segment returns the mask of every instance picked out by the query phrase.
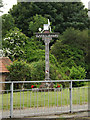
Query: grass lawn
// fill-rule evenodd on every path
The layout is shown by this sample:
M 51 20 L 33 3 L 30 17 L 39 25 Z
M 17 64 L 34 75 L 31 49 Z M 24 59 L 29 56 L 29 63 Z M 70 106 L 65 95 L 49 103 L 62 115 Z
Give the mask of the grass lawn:
M 32 92 L 31 90 L 27 91 L 23 91 L 19 92 L 21 91 L 18 92 L 14 91 L 13 96 L 13 103 L 14 109 L 18 109 L 33 107 L 42 107 L 47 106 L 45 107 L 56 106 L 61 106 L 68 105 L 70 104 L 69 93 L 69 89 L 62 89 L 62 91 L 58 91 L 54 92 L 55 91 L 43 92 Z M 79 88 L 73 88 L 72 90 L 72 94 L 73 104 L 84 104 L 88 102 L 88 88 L 86 87 L 81 87 Z M 0 110 L 2 107 L 2 101 L 3 103 L 3 109 L 7 110 L 10 109 L 10 93 L 4 93 L 3 96 L 0 94 Z

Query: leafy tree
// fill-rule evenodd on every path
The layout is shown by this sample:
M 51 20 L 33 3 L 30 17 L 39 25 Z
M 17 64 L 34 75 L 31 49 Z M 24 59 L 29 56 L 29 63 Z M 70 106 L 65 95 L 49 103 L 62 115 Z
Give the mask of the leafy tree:
M 83 67 L 87 66 L 85 64 L 85 60 L 86 62 L 85 58 L 87 55 L 87 48 L 88 34 L 87 30 L 82 31 L 78 30 L 74 30 L 73 28 L 69 28 L 71 29 L 67 29 L 63 34 L 60 39 L 60 40 L 57 41 L 51 48 L 51 52 L 57 59 L 57 60 L 61 65 L 61 66 L 65 67 L 63 66 L 68 66 L 70 69 L 73 65 L 74 66 L 78 65 L 77 66 L 81 65 Z
M 88 66 L 87 73 L 87 79 L 90 79 L 90 30 L 88 30 L 88 43 L 87 50 L 88 48 L 88 53 L 86 57 L 86 62 Z
M 43 60 L 41 61 L 45 60 L 45 50 L 39 49 L 35 42 L 28 41 L 24 49 L 25 53 L 25 60 L 26 58 L 27 62 L 31 63 L 29 62 L 38 62 L 39 60 Z M 55 56 L 50 53 L 49 55 L 50 59 L 50 63 L 57 65 L 58 65 L 58 63 L 55 57 L 53 57 Z M 28 45 L 28 43 L 29 43 L 29 44 Z
M 62 2 L 64 3 L 58 2 L 60 3 L 56 2 L 41 2 L 43 3 L 35 2 L 30 2 L 28 3 L 25 2 L 21 3 L 16 4 L 18 5 L 13 6 L 13 7 L 9 12 L 13 17 L 15 19 L 15 23 L 18 28 L 22 29 L 23 33 L 24 33 L 28 36 L 30 36 L 28 31 L 27 33 L 27 30 L 29 30 L 29 25 L 32 20 L 33 16 L 36 16 L 36 14 L 40 15 L 46 18 L 49 18 L 51 22 L 52 20 L 52 25 L 55 26 L 55 31 L 57 31 L 61 33 L 63 33 L 63 31 L 69 27 L 75 27 L 73 28 L 82 30 L 86 28 L 89 28 L 90 24 L 88 16 L 88 10 L 84 8 L 84 4 L 83 6 L 82 2 Z
M 40 15 L 35 14 L 37 15 L 32 17 L 32 21 L 30 21 L 29 26 L 29 32 L 31 36 L 33 33 L 37 32 L 39 28 L 43 28 L 43 23 L 44 25 L 46 22 L 46 25 L 48 21 L 47 18 L 43 17 Z
M 10 72 L 8 78 L 9 80 L 14 81 L 24 81 L 28 79 L 30 79 L 31 75 L 31 69 L 29 64 L 28 64 L 24 61 L 15 61 L 9 66 L 7 66 L 7 67 Z M 13 87 L 16 88 L 18 88 L 16 89 L 20 88 L 24 89 L 25 85 L 24 87 L 24 83 L 20 84 L 21 85 L 17 84 Z M 8 85 L 6 85 L 6 89 L 8 89 Z
M 74 67 L 73 65 L 72 68 L 70 70 L 70 79 L 75 79 L 73 80 L 78 79 L 85 79 L 86 75 L 86 73 L 85 69 L 80 66 Z
M 45 62 L 39 61 L 38 62 L 34 62 L 30 65 L 32 69 L 31 70 L 31 79 L 32 81 L 43 80 L 45 79 L 45 71 L 44 73 L 45 69 Z
M 82 31 L 81 31 L 77 29 L 77 30 L 73 28 L 70 28 L 66 29 L 63 33 L 63 34 L 60 39 L 61 39 L 62 43 L 65 44 L 69 45 L 73 47 L 76 47 L 85 51 L 87 51 L 88 39 L 88 29 L 86 29 Z
M 31 80 L 35 80 L 33 81 L 37 80 L 36 81 L 40 80 L 44 80 L 45 78 L 45 61 L 39 60 L 41 61 L 36 62 L 32 62 L 30 66 L 31 66 Z M 52 64 L 50 64 L 50 77 L 52 80 L 59 79 L 62 77 L 60 72 L 56 66 Z
M 60 63 L 62 67 L 67 66 L 71 68 L 73 66 L 80 65 L 84 67 L 85 65 L 85 60 L 83 51 L 75 47 L 70 47 L 72 46 L 62 44 L 61 41 L 57 41 L 53 46 L 51 50 L 51 53 L 56 57 L 58 62 L 59 62 L 59 65 Z
M 70 75 L 69 75 L 71 80 L 72 78 L 73 80 L 77 79 L 81 80 L 79 79 L 85 79 L 86 75 L 86 73 L 85 69 L 80 66 L 74 67 L 73 65 L 72 68 L 70 70 Z M 73 86 L 77 86 L 75 87 L 85 85 L 85 82 L 73 82 Z
M 72 68 L 58 66 L 58 67 L 55 65 L 50 63 L 50 76 L 51 80 L 61 80 L 60 82 L 63 80 L 78 79 L 85 79 L 86 75 L 86 72 L 84 68 L 80 66 L 74 66 L 76 67 L 72 66 Z M 41 61 L 36 62 L 32 62 L 30 65 L 31 69 L 31 80 L 33 81 L 44 80 L 45 78 L 45 61 L 39 60 Z M 73 82 L 73 86 L 81 86 L 86 84 L 83 82 Z M 64 87 L 65 86 L 67 86 L 70 84 L 66 83 L 62 83 Z
M 88 12 L 86 8 L 85 10 L 84 7 L 82 3 L 80 2 L 72 2 L 68 3 L 68 2 L 61 3 L 54 2 L 56 3 L 48 2 L 41 2 L 43 3 L 35 2 L 28 2 L 30 3 L 22 2 L 24 3 L 19 3 L 12 8 L 9 12 L 10 14 L 5 16 L 5 18 L 9 19 L 8 23 L 10 26 L 8 25 L 8 27 L 6 31 L 4 31 L 5 27 L 4 25 L 3 32 L 6 35 L 3 40 L 3 48 L 5 51 L 5 55 L 6 55 L 13 59 L 14 58 L 20 58 L 26 59 L 28 63 L 29 61 L 31 64 L 31 80 L 44 80 L 45 77 L 44 74 L 45 63 L 43 62 L 45 58 L 45 48 L 44 43 L 41 39 L 37 39 L 34 34 L 39 29 L 37 28 L 41 27 L 41 29 L 43 24 L 47 23 L 47 18 L 49 18 L 53 25 L 52 28 L 61 33 L 61 34 L 58 41 L 54 41 L 49 45 L 55 44 L 51 47 L 50 56 L 50 61 L 51 65 L 50 70 L 50 75 L 51 79 L 81 79 L 85 78 L 86 75 L 85 70 L 87 68 L 89 74 L 90 68 L 88 63 L 88 69 L 87 67 L 89 52 L 88 48 L 87 46 L 89 42 L 88 39 L 88 35 L 87 28 L 88 30 L 90 24 L 87 12 Z M 19 29 L 13 28 L 14 22 L 15 20 L 15 24 Z M 25 35 L 29 36 L 31 38 L 27 38 Z M 21 29 L 23 33 L 22 34 L 20 30 L 18 30 Z M 78 71 L 79 68 L 81 72 Z M 12 40 L 14 40 L 13 44 Z M 6 26 L 6 21 L 5 24 Z M 9 30 L 12 29 L 14 30 Z
M 5 37 L 6 33 L 8 33 L 9 30 L 15 27 L 15 21 L 13 17 L 9 14 L 5 14 L 3 15 L 2 16 L 2 37 Z
M 5 55 L 6 56 L 10 57 L 12 60 L 15 59 L 20 58 L 24 59 L 24 47 L 26 43 L 26 42 L 28 39 L 19 29 L 15 27 L 15 28 L 10 30 L 6 35 L 4 39 L 3 37 L 3 48 Z
M 40 60 L 44 61 L 45 59 L 45 45 L 43 44 L 42 43 L 40 39 L 39 41 L 35 38 L 37 37 L 31 37 L 26 43 L 24 48 L 25 58 L 27 61 L 27 62 L 31 63 L 29 62 L 38 62 Z M 53 57 L 55 56 L 50 53 L 49 55 L 50 59 L 50 63 L 57 65 L 58 65 L 58 63 L 55 57 Z
M 11 65 L 7 67 L 10 72 L 9 77 L 11 81 L 24 81 L 29 77 L 30 79 L 31 71 L 30 65 L 23 61 L 14 61 Z
M 39 54 L 40 54 L 40 51 L 43 51 L 44 50 L 44 45 L 42 43 L 42 42 L 36 39 L 36 37 L 31 37 L 31 38 L 29 38 L 29 40 L 26 43 L 24 48 L 24 51 L 25 51 L 25 58 L 28 62 L 38 61 L 40 58 L 39 59 L 40 55 Z M 42 53 L 41 53 L 42 54 Z M 39 56 L 38 56 L 39 55 Z

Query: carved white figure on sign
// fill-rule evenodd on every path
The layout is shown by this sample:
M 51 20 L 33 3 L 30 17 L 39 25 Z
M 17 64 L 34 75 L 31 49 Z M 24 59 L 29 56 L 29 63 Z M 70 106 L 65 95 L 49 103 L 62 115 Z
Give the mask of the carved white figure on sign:
M 41 33 L 45 31 L 50 31 L 51 33 L 51 28 L 49 18 L 48 20 L 48 24 L 44 24 L 43 27 L 43 31 L 40 27 L 39 30 Z

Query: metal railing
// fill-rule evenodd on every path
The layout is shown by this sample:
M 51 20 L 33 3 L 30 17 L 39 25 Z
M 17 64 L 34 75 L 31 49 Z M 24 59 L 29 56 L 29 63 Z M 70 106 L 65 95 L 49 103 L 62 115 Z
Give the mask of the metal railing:
M 15 117 L 32 116 L 42 115 L 57 114 L 63 113 L 67 112 L 82 111 L 88 110 L 88 86 L 82 87 L 73 87 L 73 82 L 78 82 L 76 81 L 83 82 L 89 82 L 90 80 L 54 80 L 50 81 L 22 81 L 4 82 L 0 82 L 0 84 L 4 84 L 8 85 L 8 90 L 1 90 L 0 95 L 0 97 L 2 100 L 0 107 L 0 111 L 2 112 L 2 118 L 6 118 L 10 117 L 11 118 Z M 68 83 L 69 85 L 69 87 L 55 88 L 31 88 L 26 86 L 31 86 L 31 84 L 35 84 L 36 83 L 38 84 L 43 83 Z M 20 89 L 20 86 L 17 90 L 17 86 L 22 85 L 22 83 L 23 83 L 25 87 L 26 85 L 25 89 Z

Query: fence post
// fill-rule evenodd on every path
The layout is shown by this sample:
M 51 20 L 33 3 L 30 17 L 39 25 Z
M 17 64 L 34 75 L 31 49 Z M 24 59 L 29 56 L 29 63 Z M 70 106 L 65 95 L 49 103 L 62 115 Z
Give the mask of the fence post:
M 10 87 L 11 91 L 10 98 L 10 118 L 14 117 L 13 116 L 13 82 L 12 82 Z
M 70 89 L 69 87 L 70 93 L 70 113 L 72 113 L 72 79 L 70 82 Z

